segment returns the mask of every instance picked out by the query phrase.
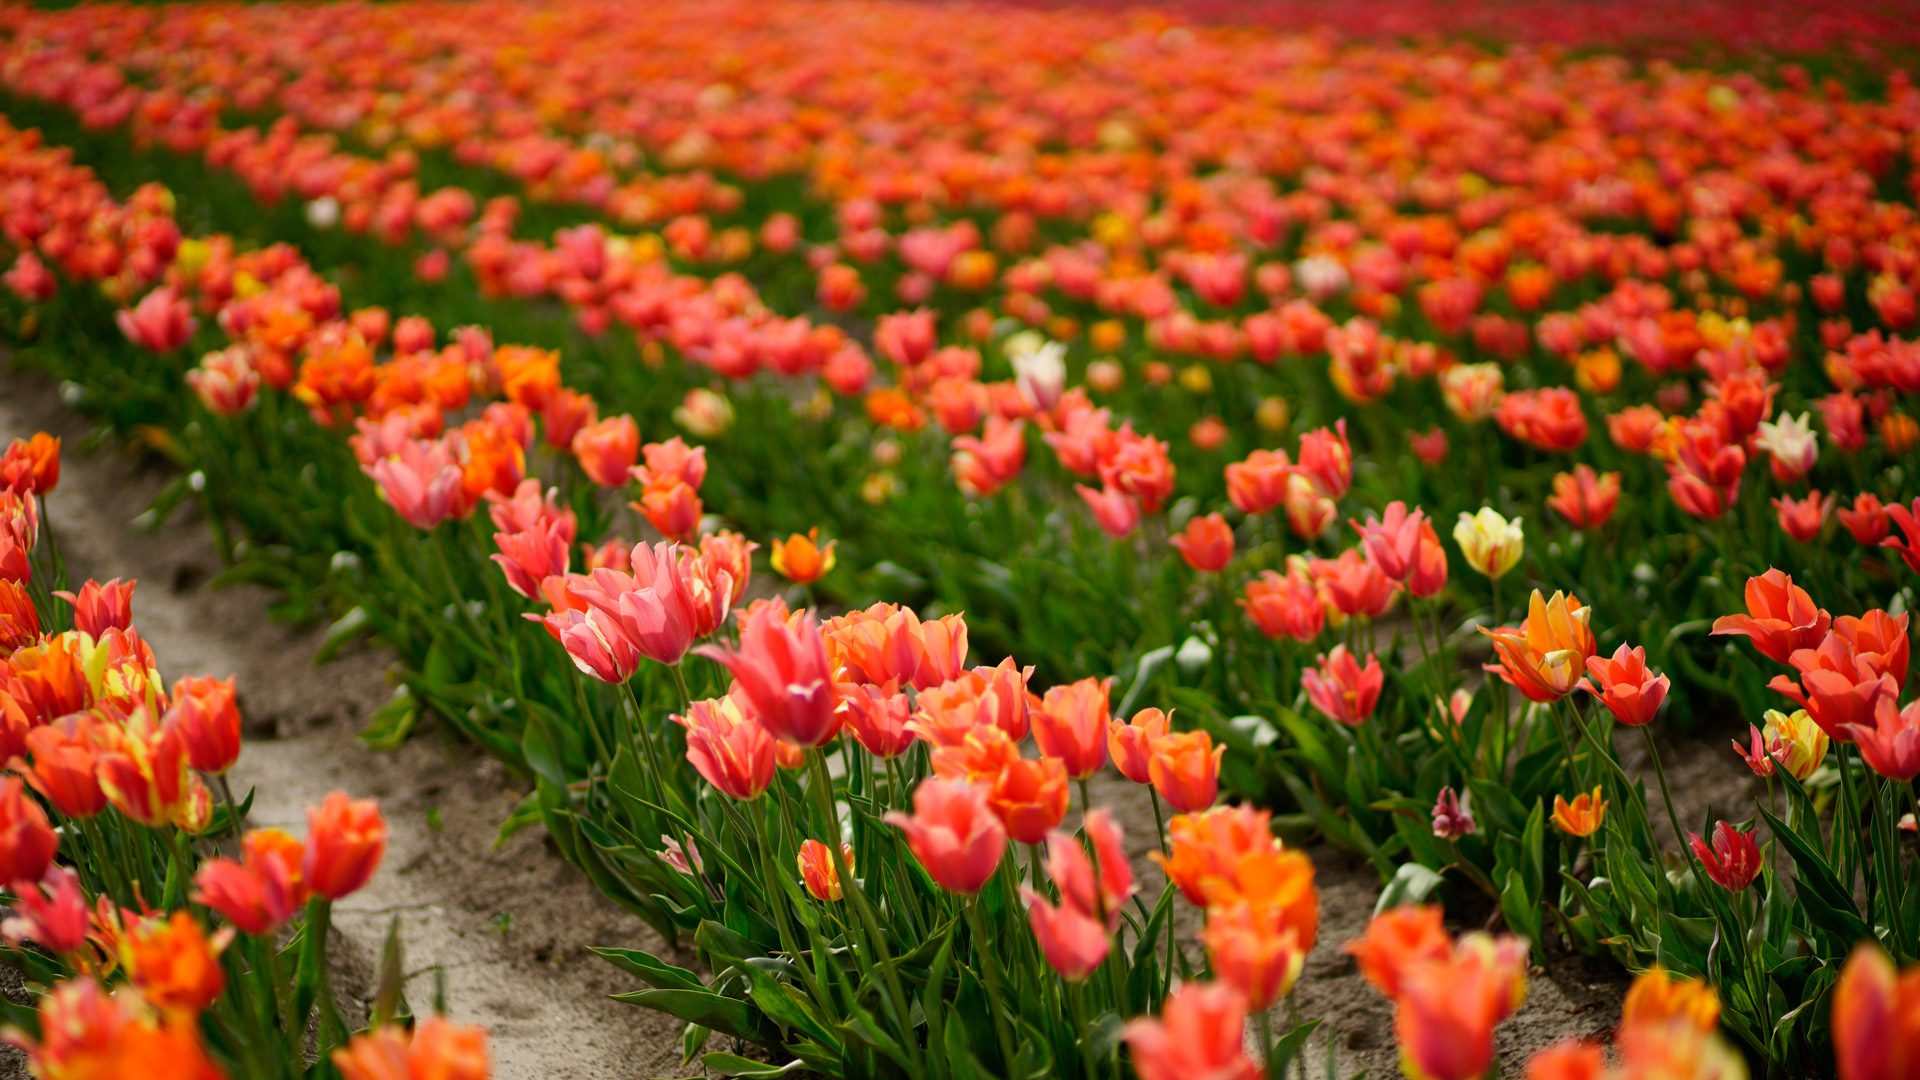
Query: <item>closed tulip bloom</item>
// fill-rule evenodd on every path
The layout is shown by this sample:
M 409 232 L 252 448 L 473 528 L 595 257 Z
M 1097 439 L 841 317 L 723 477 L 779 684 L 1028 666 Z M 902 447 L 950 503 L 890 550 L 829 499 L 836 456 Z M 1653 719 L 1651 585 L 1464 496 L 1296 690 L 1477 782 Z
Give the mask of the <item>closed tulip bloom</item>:
M 1910 1080 L 1920 1073 L 1920 966 L 1900 973 L 1879 945 L 1867 941 L 1855 947 L 1834 990 L 1831 1017 L 1836 1069 L 1840 1080 Z
M 626 483 L 640 453 L 640 439 L 637 425 L 631 416 L 622 414 L 587 424 L 576 433 L 571 444 L 571 450 L 582 470 L 593 483 L 605 488 L 618 488 Z
M 237 693 L 233 677 L 219 680 L 206 676 L 184 676 L 174 684 L 171 704 L 162 721 L 178 730 L 189 765 L 200 772 L 217 775 L 230 769 L 240 755 L 242 721 L 237 705 Z
M 1410 511 L 1402 501 L 1390 502 L 1380 518 L 1369 514 L 1364 523 L 1350 520 L 1350 524 L 1361 535 L 1361 544 L 1368 559 L 1387 577 L 1397 582 L 1405 582 L 1417 568 L 1420 551 L 1421 529 L 1426 522 L 1424 512 L 1417 508 Z
M 1135 1071 L 1142 1080 L 1254 1080 L 1263 1074 L 1245 1052 L 1245 1024 L 1248 1008 L 1244 995 L 1225 983 L 1185 982 L 1167 998 L 1159 1016 L 1133 1019 L 1122 1030 L 1122 1039 L 1127 1043 Z
M 279 829 L 255 829 L 242 839 L 242 858 L 238 861 L 222 857 L 207 860 L 196 874 L 193 901 L 214 910 L 243 933 L 258 936 L 272 935 L 303 908 L 310 895 L 302 876 L 305 850 L 301 842 Z
M 1546 504 L 1576 529 L 1587 530 L 1602 527 L 1615 513 L 1621 490 L 1621 475 L 1615 471 L 1599 475 L 1591 466 L 1580 464 L 1573 471 L 1558 473 L 1552 480 L 1553 491 Z
M 821 841 L 809 837 L 801 845 L 796 855 L 796 862 L 804 887 L 815 899 L 827 902 L 837 902 L 843 899 L 843 888 L 831 850 Z M 842 854 L 850 874 L 854 871 L 854 855 L 852 847 L 842 843 Z
M 987 800 L 1006 828 L 1007 835 L 1016 842 L 1031 845 L 1040 843 L 1063 821 L 1069 806 L 1070 794 L 1067 769 L 1058 758 L 1047 757 L 1038 759 L 1015 759 L 1006 763 L 992 780 Z
M 1241 903 L 1228 908 L 1211 910 L 1201 935 L 1215 978 L 1239 990 L 1253 1009 L 1267 1009 L 1290 991 L 1304 967 L 1306 952 L 1296 930 L 1284 923 L 1272 909 Z
M 1517 519 L 1509 520 L 1490 508 L 1484 508 L 1473 514 L 1462 513 L 1452 535 L 1468 564 L 1483 575 L 1491 579 L 1502 577 L 1518 563 L 1524 552 L 1524 535 L 1522 523 Z
M 1245 806 L 1220 806 L 1201 811 L 1177 814 L 1168 824 L 1168 853 L 1152 852 L 1149 856 L 1160 866 L 1168 878 L 1192 904 L 1206 906 L 1210 884 L 1233 874 L 1237 866 L 1249 855 L 1279 850 L 1279 842 L 1272 832 L 1269 812 Z
M 1089 677 L 1070 684 L 1049 688 L 1039 707 L 1031 712 L 1032 734 L 1042 753 L 1059 760 L 1065 765 L 1067 774 L 1075 779 L 1085 779 L 1106 763 L 1108 726 L 1110 719 L 1108 694 L 1111 680 Z
M 60 453 L 61 439 L 46 432 L 38 432 L 27 438 L 13 438 L 0 455 L 0 486 L 44 497 L 56 489 L 60 478 L 61 460 Z
M 1555 795 L 1552 817 L 1554 825 L 1568 835 L 1580 838 L 1590 837 L 1599 830 L 1604 821 L 1607 804 L 1603 796 L 1601 787 L 1597 786 L 1590 792 L 1581 792 L 1570 802 L 1560 795 Z
M 1538 589 L 1531 593 L 1528 615 L 1520 627 L 1480 631 L 1492 639 L 1500 664 L 1486 666 L 1532 701 L 1550 703 L 1564 697 L 1578 686 L 1587 660 L 1593 656 L 1596 647 L 1588 623 L 1589 611 L 1576 599 L 1556 592 L 1551 600 L 1544 599 Z
M 1191 813 L 1208 809 L 1218 796 L 1219 767 L 1226 751 L 1225 745 L 1214 748 L 1210 734 L 1201 730 L 1182 732 L 1172 732 L 1154 741 L 1149 762 L 1150 781 L 1158 795 L 1178 812 Z
M 134 307 L 116 312 L 117 325 L 130 342 L 154 352 L 169 352 L 184 346 L 193 334 L 198 322 L 192 316 L 190 303 L 172 286 L 168 285 L 149 292 Z
M 1384 671 L 1376 656 L 1369 654 L 1363 667 L 1343 645 L 1337 645 L 1330 652 L 1321 656 L 1317 667 L 1302 672 L 1302 683 L 1310 702 L 1326 717 L 1349 727 L 1357 727 L 1374 713 L 1384 685 Z
M 763 725 L 745 713 L 739 701 L 730 696 L 692 702 L 686 714 L 670 718 L 686 730 L 687 760 L 708 783 L 730 798 L 744 801 L 756 798 L 771 784 L 775 766 L 774 738 Z
M 1430 519 L 1421 522 L 1413 569 L 1405 582 L 1406 590 L 1414 597 L 1424 599 L 1437 595 L 1449 580 L 1450 568 L 1447 556 Z
M 645 517 L 649 524 L 665 538 L 678 542 L 687 541 L 698 528 L 703 512 L 702 503 L 693 487 L 675 478 L 669 477 L 648 484 L 642 491 L 642 498 L 629 504 Z
M 1920 772 L 1920 697 L 1899 708 L 1891 696 L 1882 696 L 1877 700 L 1871 724 L 1849 724 L 1846 729 L 1858 746 L 1867 765 L 1883 776 L 1903 784 L 1912 781 Z
M 1352 956 L 1364 978 L 1390 1000 L 1398 998 L 1403 975 L 1414 966 L 1446 958 L 1453 950 L 1453 941 L 1444 927 L 1444 913 L 1438 905 L 1401 905 L 1377 914 L 1369 921 L 1361 938 L 1348 942 L 1342 950 Z
M 1859 544 L 1869 547 L 1879 546 L 1891 531 L 1891 521 L 1887 509 L 1879 498 L 1872 493 L 1862 492 L 1857 495 L 1849 507 L 1837 510 L 1837 515 L 1842 524 Z
M 77 594 L 66 590 L 55 591 L 55 595 L 67 600 L 73 609 L 74 629 L 93 637 L 99 637 L 108 629 L 127 629 L 132 623 L 131 604 L 135 582 L 115 578 L 103 584 L 93 580 L 87 581 Z
M 15 581 L 0 576 L 0 660 L 17 649 L 31 645 L 39 639 L 41 630 L 38 614 L 31 594 L 25 586 Z
M 211 793 L 199 777 L 188 770 L 184 741 L 175 727 L 156 723 L 142 706 L 122 729 L 107 727 L 96 729 L 102 741 L 97 761 L 97 775 L 109 803 L 127 817 L 154 828 L 167 823 L 191 832 L 199 832 L 211 822 Z
M 96 722 L 85 714 L 74 714 L 27 731 L 24 744 L 31 763 L 14 758 L 8 767 L 18 773 L 64 817 L 84 820 L 101 812 L 108 803 L 97 776 L 97 751 L 92 729 Z
M 1590 657 L 1585 662 L 1590 679 L 1582 679 L 1580 686 L 1601 700 L 1620 723 L 1630 726 L 1641 726 L 1653 721 L 1660 708 L 1671 682 L 1665 675 L 1654 675 L 1646 666 L 1644 649 L 1622 644 L 1610 658 Z
M 1493 1029 L 1516 1008 L 1524 997 L 1526 945 L 1516 939 L 1474 934 L 1461 939 L 1448 958 L 1416 964 L 1403 974 L 1394 1026 L 1408 1074 L 1428 1080 L 1478 1080 L 1493 1066 Z
M 1220 513 L 1191 518 L 1183 532 L 1168 540 L 1189 566 L 1198 571 L 1208 573 L 1218 572 L 1232 560 L 1235 547 L 1233 531 Z
M 1534 1054 L 1528 1061 L 1525 1080 L 1605 1080 L 1607 1073 L 1607 1058 L 1603 1048 L 1595 1043 L 1574 1040 L 1560 1043 Z
M 1430 815 L 1433 834 L 1439 838 L 1456 841 L 1477 831 L 1477 824 L 1453 787 L 1447 786 L 1440 791 Z
M 1763 574 L 1749 579 L 1745 587 L 1746 614 L 1721 616 L 1714 621 L 1713 635 L 1746 635 L 1760 654 L 1786 665 L 1795 651 L 1817 647 L 1828 632 L 1832 616 L 1816 605 L 1806 591 L 1794 584 L 1790 576 L 1779 570 L 1771 568 Z
M 388 828 L 374 800 L 351 800 L 343 791 L 330 792 L 320 806 L 308 809 L 308 839 L 302 863 L 302 879 L 313 894 L 337 901 L 363 887 L 375 872 L 385 853 Z
M 1876 609 L 1858 617 L 1845 615 L 1834 618 L 1832 628 L 1833 636 L 1844 641 L 1857 669 L 1890 676 L 1899 687 L 1905 687 L 1911 655 L 1911 641 L 1908 631 L 1911 613 L 1905 612 L 1895 616 L 1882 609 Z
M 1067 903 L 1055 905 L 1027 887 L 1020 890 L 1028 905 L 1029 925 L 1049 965 L 1068 982 L 1079 982 L 1098 969 L 1110 950 L 1109 930 L 1097 916 Z
M 1809 421 L 1810 413 L 1802 412 L 1799 416 L 1785 415 L 1778 421 L 1761 421 L 1757 426 L 1753 446 L 1768 453 L 1772 473 L 1778 484 L 1787 485 L 1795 484 L 1810 472 L 1818 459 L 1818 437 Z
M 836 562 L 835 551 L 836 541 L 829 541 L 823 546 L 818 545 L 818 528 L 813 528 L 805 534 L 792 534 L 784 540 L 774 540 L 769 547 L 771 564 L 776 573 L 797 584 L 808 584 L 819 579 L 832 570 Z
M 409 1032 L 393 1024 L 354 1036 L 346 1046 L 332 1051 L 332 1062 L 344 1080 L 487 1080 L 492 1075 L 485 1032 L 482 1028 L 455 1024 L 436 1014 L 421 1021 Z
M 1046 869 L 1064 903 L 1098 918 L 1109 932 L 1119 929 L 1125 903 L 1139 891 L 1124 846 L 1124 834 L 1109 810 L 1102 808 L 1085 812 L 1082 828 L 1088 845 L 1071 835 L 1058 831 L 1048 837 Z
M 923 781 L 914 791 L 914 813 L 910 816 L 897 811 L 888 813 L 883 820 L 901 829 L 914 856 L 938 886 L 967 896 L 978 892 L 994 874 L 1006 849 L 1007 833 L 982 790 L 972 783 L 935 777 Z
M 217 1000 L 225 987 L 225 975 L 217 956 L 226 942 L 218 938 L 210 941 L 196 917 L 182 909 L 167 917 L 154 916 L 131 925 L 120 944 L 121 959 L 134 986 L 148 1002 L 160 1009 L 199 1013 Z
M 810 611 L 789 622 L 774 608 L 763 606 L 750 612 L 740 632 L 740 646 L 736 651 L 719 646 L 703 646 L 698 652 L 727 666 L 759 722 L 776 738 L 807 749 L 823 745 L 838 733 L 837 701 L 824 639 Z
M 845 728 L 862 747 L 877 758 L 886 759 L 899 756 L 912 746 L 916 737 L 909 725 L 913 712 L 913 702 L 894 679 L 878 686 L 866 685 L 841 686 L 841 706 Z
M 1117 540 L 1131 534 L 1139 525 L 1142 513 L 1140 502 L 1126 493 L 1110 486 L 1104 486 L 1098 489 L 1085 485 L 1076 485 L 1076 490 L 1088 507 L 1101 530 Z
M 52 863 L 58 844 L 58 839 L 44 811 L 27 793 L 19 777 L 8 776 L 0 779 L 0 878 L 9 884 L 39 881 Z
M 539 599 L 541 583 L 550 577 L 567 574 L 571 547 L 569 523 L 556 517 L 532 524 L 522 531 L 495 533 L 493 538 L 498 552 L 488 557 L 500 566 L 510 588 L 524 599 Z
M 1129 780 L 1138 784 L 1151 783 L 1150 765 L 1153 742 L 1169 732 L 1170 716 L 1158 708 L 1141 709 L 1130 721 L 1110 720 L 1108 727 L 1108 752 L 1117 770 Z
M 1225 478 L 1229 498 L 1243 513 L 1254 515 L 1265 513 L 1279 507 L 1285 499 L 1292 462 L 1283 450 L 1255 450 L 1243 461 L 1225 466 Z
M 1761 853 L 1750 832 L 1743 833 L 1723 820 L 1714 826 L 1712 844 L 1698 834 L 1690 834 L 1689 847 L 1713 881 L 1729 891 L 1736 892 L 1747 889 L 1761 868 Z

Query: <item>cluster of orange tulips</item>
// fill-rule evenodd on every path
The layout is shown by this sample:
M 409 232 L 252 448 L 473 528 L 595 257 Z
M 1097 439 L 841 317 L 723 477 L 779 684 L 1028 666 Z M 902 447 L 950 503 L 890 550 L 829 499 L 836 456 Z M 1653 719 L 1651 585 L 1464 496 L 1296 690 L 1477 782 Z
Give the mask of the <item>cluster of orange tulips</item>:
M 687 1020 L 687 1053 L 728 1074 L 768 1067 L 705 1045 L 719 1031 L 827 1075 L 1282 1075 L 1312 1026 L 1273 1031 L 1320 929 L 1304 831 L 1364 856 L 1387 884 L 1382 913 L 1350 952 L 1389 999 L 1410 1076 L 1466 1080 L 1494 1069 L 1494 1028 L 1523 1003 L 1526 969 L 1570 950 L 1609 954 L 1636 973 L 1609 1063 L 1595 1046 L 1558 1047 L 1528 1065 L 1534 1076 L 1906 1075 L 1920 915 L 1913 832 L 1920 712 L 1907 687 L 1920 517 L 1910 460 L 1920 441 L 1919 95 L 1898 71 L 1848 86 L 1810 57 L 1756 74 L 1538 48 L 1393 41 L 1385 12 L 1308 34 L 1285 3 L 1236 18 L 1194 1 L 1174 15 L 968 4 L 532 5 L 494 0 L 481 8 L 171 6 L 1 15 L 0 226 L 10 333 L 109 426 L 157 430 L 184 475 L 157 508 L 198 500 L 237 569 L 333 624 L 326 650 L 371 633 L 408 669 L 366 738 L 390 744 L 432 715 L 509 763 L 532 788 L 507 829 L 538 823 L 603 892 L 696 952 L 704 972 L 610 945 L 604 955 L 647 986 L 627 998 Z M 284 839 L 247 837 L 240 860 L 207 863 L 195 900 L 253 938 L 247 971 L 303 902 L 323 939 L 326 907 Z M 222 684 L 185 681 L 148 710 L 87 727 L 181 740 L 182 782 L 139 805 L 169 828 L 238 829 L 195 777 Z M 1886 17 L 1862 4 L 1799 25 L 1703 5 L 1696 33 L 1735 53 L 1828 49 Z M 1108 766 L 1146 790 L 1167 887 L 1142 895 L 1115 808 L 1095 806 L 1089 780 Z M 1665 764 L 1695 736 L 1735 740 L 1725 797 L 1691 824 L 1668 788 Z M 1606 44 L 1606 33 L 1548 5 L 1518 5 L 1512 38 Z M 76 592 L 68 619 L 108 625 L 128 595 L 113 583 Z M 324 1040 L 343 1041 L 320 970 L 300 965 Z M 32 564 L 34 527 L 0 531 L 0 569 Z M 1491 911 L 1506 933 L 1450 935 L 1444 912 Z M 339 1068 L 402 1050 L 390 1032 L 341 1052 Z M 64 611 L 23 569 L 17 606 Z M 1433 27 L 1475 28 L 1484 10 L 1419 13 Z M 1174 932 L 1176 896 L 1203 912 L 1196 941 Z M 150 851 L 148 872 L 193 854 L 185 838 Z M 24 444 L 3 475 L 29 477 L 47 452 Z M 467 1045 L 437 1021 L 413 1045 Z M 48 1007 L 105 1010 L 99 993 Z

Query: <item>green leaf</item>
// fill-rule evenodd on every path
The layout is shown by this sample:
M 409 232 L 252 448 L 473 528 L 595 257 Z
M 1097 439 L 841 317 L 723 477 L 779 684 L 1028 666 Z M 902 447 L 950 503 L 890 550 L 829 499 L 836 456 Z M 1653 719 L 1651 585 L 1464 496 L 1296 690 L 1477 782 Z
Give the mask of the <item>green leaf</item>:
M 366 726 L 358 734 L 358 738 L 366 745 L 375 750 L 393 750 L 404 742 L 416 724 L 418 717 L 418 704 L 409 687 L 404 684 L 396 687 L 389 700 L 373 713 Z
M 1397 907 L 1424 902 L 1444 881 L 1443 876 L 1423 865 L 1409 862 L 1400 866 L 1380 894 L 1375 909 L 1375 916 Z
M 740 1038 L 758 1041 L 771 1041 L 772 1035 L 761 1022 L 760 1012 L 745 1001 L 704 990 L 666 989 L 644 989 L 612 995 L 614 1000 L 660 1011 L 697 1025 Z
M 706 985 L 693 972 L 667 963 L 644 951 L 609 947 L 589 946 L 590 950 L 626 972 L 639 978 L 653 988 L 706 991 Z
M 722 1076 L 744 1078 L 767 1078 L 784 1076 L 805 1068 L 807 1063 L 797 1058 L 782 1065 L 774 1065 L 723 1052 L 706 1053 L 701 1060 L 705 1067 Z

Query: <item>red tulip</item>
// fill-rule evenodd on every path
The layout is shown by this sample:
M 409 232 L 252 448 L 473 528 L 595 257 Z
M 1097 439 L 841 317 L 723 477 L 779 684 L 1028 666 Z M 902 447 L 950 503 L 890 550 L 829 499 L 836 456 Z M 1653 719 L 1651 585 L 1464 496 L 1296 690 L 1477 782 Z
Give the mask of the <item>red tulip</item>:
M 1750 832 L 1744 834 L 1723 820 L 1714 826 L 1712 844 L 1698 834 L 1690 834 L 1688 845 L 1711 879 L 1725 889 L 1736 892 L 1746 889 L 1761 869 L 1761 853 Z
M 312 893 L 335 901 L 362 889 L 376 870 L 385 852 L 388 828 L 374 800 L 351 800 L 344 792 L 336 791 L 329 794 L 320 806 L 308 809 L 308 839 L 303 858 L 301 878 Z
M 1600 699 L 1619 722 L 1629 726 L 1642 726 L 1652 721 L 1659 710 L 1671 682 L 1665 675 L 1654 675 L 1646 666 L 1644 649 L 1622 644 L 1610 658 L 1590 657 L 1585 662 L 1591 681 L 1583 679 L 1579 686 Z
M 1759 653 L 1784 665 L 1796 650 L 1814 648 L 1826 637 L 1832 616 L 1816 605 L 1806 591 L 1795 585 L 1789 575 L 1771 567 L 1766 573 L 1748 580 L 1745 587 L 1747 614 L 1722 616 L 1716 619 L 1712 629 L 1714 635 L 1733 634 L 1747 636 Z
M 914 812 L 911 816 L 895 811 L 883 819 L 902 830 L 915 857 L 937 885 L 952 892 L 968 895 L 976 894 L 994 874 L 1004 853 L 1008 834 L 980 788 L 968 782 L 934 777 L 923 781 L 914 791 Z
M 709 644 L 698 651 L 728 668 L 760 723 L 777 739 L 805 748 L 818 747 L 838 734 L 837 699 L 824 639 L 810 611 L 791 621 L 773 607 L 764 605 L 751 609 L 740 631 L 740 647 L 736 650 Z

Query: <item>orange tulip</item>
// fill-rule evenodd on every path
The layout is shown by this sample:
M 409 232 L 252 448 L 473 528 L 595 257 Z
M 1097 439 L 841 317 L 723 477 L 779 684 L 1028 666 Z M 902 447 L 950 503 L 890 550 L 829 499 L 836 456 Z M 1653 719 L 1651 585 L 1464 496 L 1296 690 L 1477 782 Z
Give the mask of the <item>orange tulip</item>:
M 1242 902 L 1231 907 L 1210 911 L 1201 936 L 1215 977 L 1240 991 L 1253 1009 L 1266 1009 L 1289 992 L 1303 969 L 1310 943 L 1303 944 L 1295 928 L 1287 924 L 1280 909 Z
M 1188 813 L 1204 810 L 1212 805 L 1218 794 L 1219 768 L 1226 751 L 1226 746 L 1214 747 L 1210 735 L 1202 730 L 1170 733 L 1153 741 L 1149 763 L 1150 778 L 1156 793 L 1177 811 Z
M 1596 786 L 1591 792 L 1580 793 L 1570 802 L 1560 795 L 1555 796 L 1552 820 L 1556 826 L 1569 835 L 1582 838 L 1589 837 L 1599 830 L 1604 820 L 1607 806 L 1600 787 Z
M 355 1036 L 345 1047 L 333 1050 L 332 1061 L 345 1080 L 488 1080 L 491 1071 L 485 1030 L 455 1024 L 440 1016 L 432 1016 L 418 1023 L 410 1033 L 392 1025 Z
M 1575 1041 L 1558 1044 L 1533 1056 L 1528 1062 L 1525 1080 L 1602 1080 L 1606 1075 L 1606 1058 L 1604 1050 L 1599 1046 L 1589 1042 Z
M 1720 1013 L 1720 1002 L 1712 987 L 1696 979 L 1672 977 L 1663 967 L 1655 966 L 1637 976 L 1625 997 L 1620 1025 L 1623 1029 L 1642 1024 L 1665 1025 L 1675 1021 L 1681 1021 L 1704 1032 L 1715 1031 Z
M 1413 965 L 1402 974 L 1394 1026 L 1408 1073 L 1423 1080 L 1478 1080 L 1493 1066 L 1493 1030 L 1525 998 L 1526 943 L 1510 937 L 1495 939 L 1484 934 L 1471 934 L 1461 939 L 1447 957 Z
M 1480 630 L 1493 640 L 1500 663 L 1486 667 L 1535 702 L 1551 703 L 1564 697 L 1578 685 L 1585 672 L 1586 661 L 1594 655 L 1596 642 L 1588 625 L 1589 611 L 1576 599 L 1558 592 L 1547 601 L 1536 588 L 1531 595 L 1528 616 L 1517 629 Z
M 1108 752 L 1118 771 L 1136 784 L 1151 783 L 1150 766 L 1153 743 L 1169 732 L 1170 715 L 1156 707 L 1140 710 L 1130 721 L 1110 720 L 1108 727 Z
M 1013 841 L 1025 844 L 1038 844 L 1063 821 L 1069 806 L 1070 792 L 1067 769 L 1058 758 L 1018 759 L 1007 762 L 991 783 L 987 799 Z
M 17 776 L 0 777 L 0 879 L 8 884 L 36 882 L 42 878 L 51 864 L 58 845 L 58 839 L 44 811 L 26 793 L 25 787 Z
M 1379 914 L 1370 920 L 1362 937 L 1346 944 L 1342 950 L 1354 957 L 1363 977 L 1390 999 L 1398 999 L 1403 974 L 1415 965 L 1444 958 L 1452 951 L 1453 943 L 1443 924 L 1444 913 L 1439 906 L 1404 905 Z
M 28 731 L 24 747 L 31 759 L 31 765 L 15 757 L 8 765 L 65 817 L 80 819 L 91 817 L 105 808 L 107 800 L 98 780 L 96 741 L 93 730 L 97 723 L 86 714 L 76 714 Z
M 197 1013 L 218 999 L 225 986 L 225 975 L 217 956 L 225 946 L 225 936 L 218 935 L 210 941 L 199 922 L 188 912 L 181 909 L 162 921 L 158 916 L 135 923 L 121 942 L 121 958 L 135 987 L 151 1003 L 162 1010 L 175 1009 Z
M 601 487 L 617 488 L 628 482 L 630 470 L 639 458 L 640 439 L 637 425 L 631 416 L 619 415 L 587 424 L 576 433 L 571 444 L 572 452 L 589 479 Z
M 280 829 L 259 829 L 250 831 L 242 840 L 242 859 L 213 858 L 202 864 L 195 877 L 194 901 L 218 912 L 240 931 L 255 936 L 271 935 L 298 913 L 310 895 L 302 876 L 305 850 L 302 843 Z
M 1746 635 L 1758 651 L 1779 663 L 1786 664 L 1795 650 L 1815 648 L 1826 637 L 1832 616 L 1816 605 L 1807 592 L 1793 583 L 1790 576 L 1776 569 L 1769 569 L 1766 573 L 1749 579 L 1745 587 L 1746 614 L 1722 616 L 1716 619 L 1712 629 L 1714 635 Z
M 1233 532 L 1222 515 L 1215 513 L 1192 518 L 1183 533 L 1172 537 L 1169 543 L 1178 550 L 1183 560 L 1194 569 L 1206 573 L 1218 572 L 1232 559 L 1235 545 Z
M 37 1041 L 16 1036 L 17 1042 L 26 1052 L 35 1074 L 53 1080 L 100 1080 L 137 1076 L 147 1080 L 227 1080 L 227 1074 L 210 1059 L 200 1039 L 197 1022 L 190 1016 L 176 1014 L 157 1017 L 132 992 L 108 997 L 91 978 L 81 978 L 56 985 L 41 1002 L 41 1038 Z
M 388 828 L 374 800 L 351 800 L 343 791 L 331 792 L 320 806 L 308 809 L 309 836 L 302 866 L 302 878 L 314 894 L 335 901 L 361 889 L 375 872 L 385 852 Z
M 1158 1018 L 1139 1018 L 1127 1024 L 1121 1034 L 1129 1048 L 1136 1073 L 1144 1080 L 1254 1080 L 1264 1074 L 1246 1054 L 1244 1042 L 1247 1003 L 1239 991 L 1223 983 L 1187 982 L 1168 997 Z
M 833 569 L 836 562 L 835 549 L 837 541 L 829 541 L 823 546 L 818 545 L 818 527 L 803 534 L 794 533 L 783 540 L 776 539 L 770 543 L 770 561 L 775 572 L 795 583 L 805 585 L 820 579 Z
M 41 629 L 38 614 L 29 591 L 20 583 L 0 577 L 0 660 L 15 650 L 32 644 L 40 638 Z
M 1271 832 L 1269 812 L 1241 805 L 1215 807 L 1201 812 L 1181 813 L 1168 823 L 1169 852 L 1150 855 L 1187 899 L 1197 905 L 1206 905 L 1215 882 L 1233 874 L 1244 856 L 1279 849 L 1279 842 Z
M 1084 779 L 1100 769 L 1106 762 L 1109 713 L 1109 691 L 1112 680 L 1089 677 L 1070 684 L 1049 688 L 1039 707 L 1031 712 L 1032 734 L 1042 753 L 1062 761 L 1068 775 L 1076 779 Z
M 132 623 L 131 604 L 135 582 L 115 578 L 105 583 L 89 579 L 77 594 L 67 590 L 58 590 L 53 594 L 67 601 L 73 610 L 73 623 L 75 629 L 91 637 L 99 637 L 108 629 L 127 629 Z
M 191 832 L 199 832 L 211 822 L 211 794 L 198 776 L 189 771 L 184 742 L 176 728 L 156 723 L 143 706 L 120 729 L 105 725 L 96 729 L 102 740 L 97 761 L 99 781 L 108 801 L 121 813 L 147 826 L 169 823 Z
M 191 767 L 201 772 L 218 775 L 228 770 L 239 757 L 241 740 L 241 717 L 237 707 L 234 679 L 217 680 L 204 676 L 186 676 L 175 682 L 172 694 L 173 702 L 162 721 L 178 729 Z
M 1909 1080 L 1920 1075 L 1920 965 L 1898 973 L 1890 959 L 1876 944 L 1866 941 L 1855 948 L 1834 991 L 1831 1018 L 1837 1070 L 1840 1080 Z
M 810 838 L 802 843 L 796 855 L 796 861 L 802 881 L 809 894 L 818 900 L 836 902 L 843 899 L 843 888 L 831 851 L 824 842 Z M 842 844 L 842 854 L 850 874 L 854 869 L 854 853 L 850 845 Z

